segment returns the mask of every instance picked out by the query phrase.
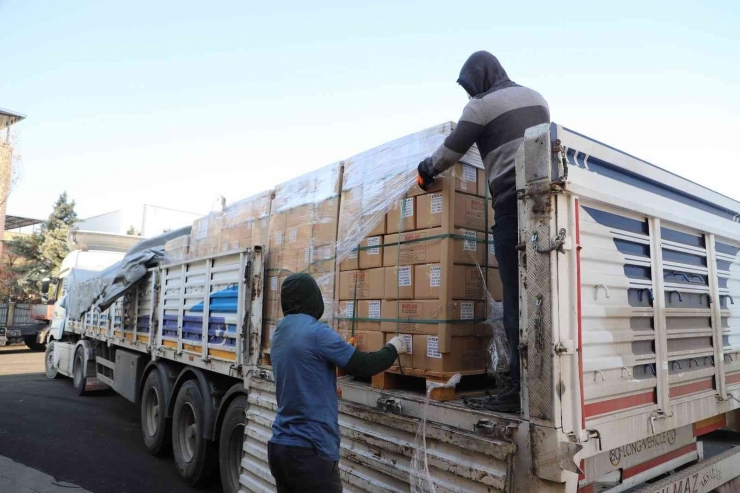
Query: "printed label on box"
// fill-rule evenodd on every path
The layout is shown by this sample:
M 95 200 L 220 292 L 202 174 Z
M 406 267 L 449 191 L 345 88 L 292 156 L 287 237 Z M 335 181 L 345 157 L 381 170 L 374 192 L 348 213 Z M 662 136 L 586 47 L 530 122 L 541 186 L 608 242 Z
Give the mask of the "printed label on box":
M 309 263 L 310 263 L 311 259 L 311 247 L 307 247 L 305 250 L 304 255 L 304 262 Z
M 403 340 L 406 348 L 406 354 L 410 354 L 409 355 L 413 354 L 413 352 L 412 335 L 406 334 L 404 334 L 399 337 Z
M 474 319 L 474 302 L 464 302 L 460 304 L 460 320 L 470 320 Z
M 354 301 L 349 301 L 346 303 L 345 312 L 345 317 L 348 318 L 353 318 L 354 316 Z
M 274 334 L 276 330 L 276 325 L 270 325 L 269 328 L 269 340 L 271 341 L 273 338 Z
M 277 291 L 278 289 L 278 279 L 275 275 L 274 277 L 271 277 L 270 281 L 271 291 Z
M 402 212 L 401 214 L 402 218 L 412 217 L 414 215 L 413 204 L 414 203 L 413 198 L 407 198 L 402 201 Z
M 281 245 L 283 241 L 283 231 L 281 230 L 279 230 L 275 232 L 275 245 Z
M 209 220 L 207 219 L 203 219 L 198 222 L 198 228 L 196 238 L 197 240 L 201 240 L 206 238 L 208 229 Z
M 297 239 L 297 228 L 293 227 L 288 229 L 288 243 L 295 243 Z
M 443 209 L 443 195 L 440 193 L 433 193 L 431 196 L 431 214 L 437 214 L 442 213 Z
M 321 246 L 317 253 L 318 258 L 322 258 L 325 260 L 330 260 L 332 257 L 332 252 L 331 245 L 326 245 L 322 247 Z
M 427 357 L 432 358 L 441 359 L 442 355 L 439 351 L 439 338 L 435 336 L 427 336 Z
M 468 182 L 475 182 L 477 178 L 476 168 L 472 166 L 463 164 L 463 175 L 462 180 Z
M 357 259 L 358 257 L 358 249 L 356 248 L 354 249 L 353 249 L 349 252 L 348 259 Z
M 439 287 L 441 284 L 441 266 L 434 266 L 430 268 L 430 287 Z
M 368 247 L 377 247 L 375 248 L 368 248 L 367 250 L 367 254 L 370 255 L 378 255 L 380 252 L 380 248 L 378 247 L 380 244 L 380 237 L 378 236 L 376 237 L 369 237 L 367 240 Z
M 412 286 L 411 277 L 411 266 L 402 266 L 398 268 L 398 283 L 399 287 Z
M 463 229 L 463 236 L 467 238 L 472 238 L 473 241 L 468 240 L 464 240 L 463 251 L 476 251 L 476 242 L 474 241 L 477 237 L 477 233 L 475 231 Z
M 369 314 L 368 318 L 377 319 L 381 318 L 381 302 L 378 300 L 369 301 Z
M 492 233 L 488 235 L 489 247 L 489 255 L 494 255 L 495 253 L 495 247 Z

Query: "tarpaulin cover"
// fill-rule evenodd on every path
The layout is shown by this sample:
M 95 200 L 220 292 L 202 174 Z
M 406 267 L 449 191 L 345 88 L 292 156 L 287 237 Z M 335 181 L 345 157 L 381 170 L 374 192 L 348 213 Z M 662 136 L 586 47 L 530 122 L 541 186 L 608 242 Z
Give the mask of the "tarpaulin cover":
M 67 294 L 60 303 L 67 311 L 71 318 L 78 319 L 93 306 L 102 312 L 109 307 L 132 286 L 138 281 L 145 276 L 148 268 L 156 265 L 164 260 L 164 246 L 166 242 L 177 237 L 190 234 L 191 226 L 187 226 L 152 238 L 142 240 L 131 248 L 126 254 L 122 260 L 100 272 L 94 272 L 94 276 L 90 277 L 91 271 L 85 271 L 81 269 L 73 269 L 65 282 Z

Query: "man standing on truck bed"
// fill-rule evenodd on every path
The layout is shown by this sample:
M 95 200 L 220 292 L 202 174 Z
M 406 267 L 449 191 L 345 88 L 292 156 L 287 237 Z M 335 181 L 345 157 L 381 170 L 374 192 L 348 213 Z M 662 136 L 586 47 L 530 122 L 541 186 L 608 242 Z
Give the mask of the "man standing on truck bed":
M 272 427 L 273 434 L 268 446 L 268 459 L 271 472 L 275 479 L 278 493 L 341 493 L 342 489 L 338 466 L 340 437 L 336 375 L 336 369 L 341 368 L 353 375 L 368 377 L 386 370 L 394 363 L 399 353 L 405 353 L 405 344 L 396 336 L 381 350 L 365 354 L 343 340 L 335 331 L 318 321 L 324 310 L 323 298 L 316 281 L 307 273 L 289 275 L 281 286 L 281 306 L 285 317 L 279 322 L 271 343 L 271 358 L 277 390 L 278 411 Z
M 527 128 L 550 121 L 548 104 L 539 93 L 511 81 L 496 57 L 483 50 L 472 54 L 464 64 L 457 81 L 471 97 L 456 127 L 436 151 L 418 165 L 418 185 L 423 189 L 430 185 L 435 177 L 457 163 L 475 142 L 486 169 L 486 174 L 493 203 L 495 223 L 493 230 L 495 251 L 503 286 L 504 326 L 511 354 L 510 365 L 511 386 L 486 403 L 486 408 L 503 412 L 519 412 L 520 371 L 519 364 L 518 255 L 516 249 L 518 233 L 515 167 L 515 155 Z

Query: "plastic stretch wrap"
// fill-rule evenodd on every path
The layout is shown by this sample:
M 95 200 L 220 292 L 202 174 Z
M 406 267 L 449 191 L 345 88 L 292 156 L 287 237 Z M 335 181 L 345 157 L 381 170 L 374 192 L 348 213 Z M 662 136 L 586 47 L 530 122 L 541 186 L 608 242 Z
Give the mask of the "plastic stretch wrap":
M 177 238 L 167 241 L 164 248 L 164 263 L 167 264 L 184 261 L 188 258 L 190 242 L 190 235 L 184 235 Z
M 431 391 L 436 388 L 455 388 L 461 379 L 461 374 L 457 373 L 444 383 L 427 382 L 426 396 L 423 415 L 420 425 L 415 436 L 414 449 L 411 462 L 410 485 L 410 491 L 413 493 L 437 493 L 433 480 L 429 471 L 427 453 L 426 436 L 427 413 Z
M 165 233 L 156 237 L 142 240 L 131 248 L 126 254 L 122 260 L 95 275 L 92 279 L 82 275 L 65 281 L 65 288 L 68 294 L 60 303 L 67 311 L 71 318 L 78 319 L 93 306 L 100 311 L 104 311 L 138 281 L 145 276 L 148 268 L 161 262 L 164 257 L 165 244 L 171 240 L 190 233 L 190 225 L 171 232 Z
M 303 175 L 275 187 L 270 216 L 270 230 L 266 275 L 263 346 L 269 347 L 270 341 L 278 322 L 283 316 L 280 304 L 280 290 L 283 280 L 292 273 L 304 272 L 313 275 L 322 293 L 325 307 L 322 321 L 333 327 L 334 302 L 336 239 L 339 208 L 339 197 L 342 175 L 342 163 L 338 162 Z
M 219 251 L 225 252 L 238 250 L 257 245 L 264 245 L 268 242 L 269 219 L 271 207 L 272 191 L 269 190 L 236 202 L 225 207 L 221 219 L 221 225 L 219 243 Z
M 509 356 L 502 320 L 502 290 L 490 232 L 493 220 L 487 181 L 477 149 L 473 148 L 453 167 L 439 177 L 428 191 L 423 191 L 415 184 L 418 164 L 442 145 L 454 125 L 445 123 L 390 142 L 345 160 L 337 238 L 337 263 L 339 267 L 337 329 L 346 339 L 359 330 L 413 335 L 415 353 L 404 360 L 415 369 L 447 373 L 465 370 L 502 371 L 507 367 Z M 373 314 L 374 300 L 380 300 L 381 309 Z
M 194 221 L 191 230 L 189 246 L 189 257 L 192 259 L 214 254 L 219 252 L 220 246 L 221 229 L 223 217 L 223 212 L 212 212 L 205 216 Z

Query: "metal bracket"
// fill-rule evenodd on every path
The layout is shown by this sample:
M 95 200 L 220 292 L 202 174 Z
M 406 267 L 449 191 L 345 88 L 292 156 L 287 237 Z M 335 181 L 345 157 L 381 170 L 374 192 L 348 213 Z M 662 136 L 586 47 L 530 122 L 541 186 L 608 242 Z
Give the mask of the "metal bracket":
M 575 341 L 567 339 L 565 340 L 561 340 L 555 345 L 554 350 L 556 355 L 564 355 L 562 354 L 570 355 L 574 355 L 576 352 Z
M 402 410 L 400 400 L 391 397 L 387 398 L 381 397 L 376 401 L 376 407 L 380 410 L 393 414 L 401 414 Z
M 502 439 L 512 439 L 514 432 L 517 428 L 517 425 L 507 424 L 509 425 L 504 426 L 497 424 L 488 419 L 482 419 L 473 425 L 473 431 L 486 436 L 493 436 Z
M 550 247 L 543 249 L 537 248 L 536 251 L 541 254 L 548 254 L 553 251 L 558 251 L 556 252 L 565 254 L 564 246 L 566 242 L 566 232 L 565 228 L 561 228 L 558 232 L 557 236 L 550 242 Z

